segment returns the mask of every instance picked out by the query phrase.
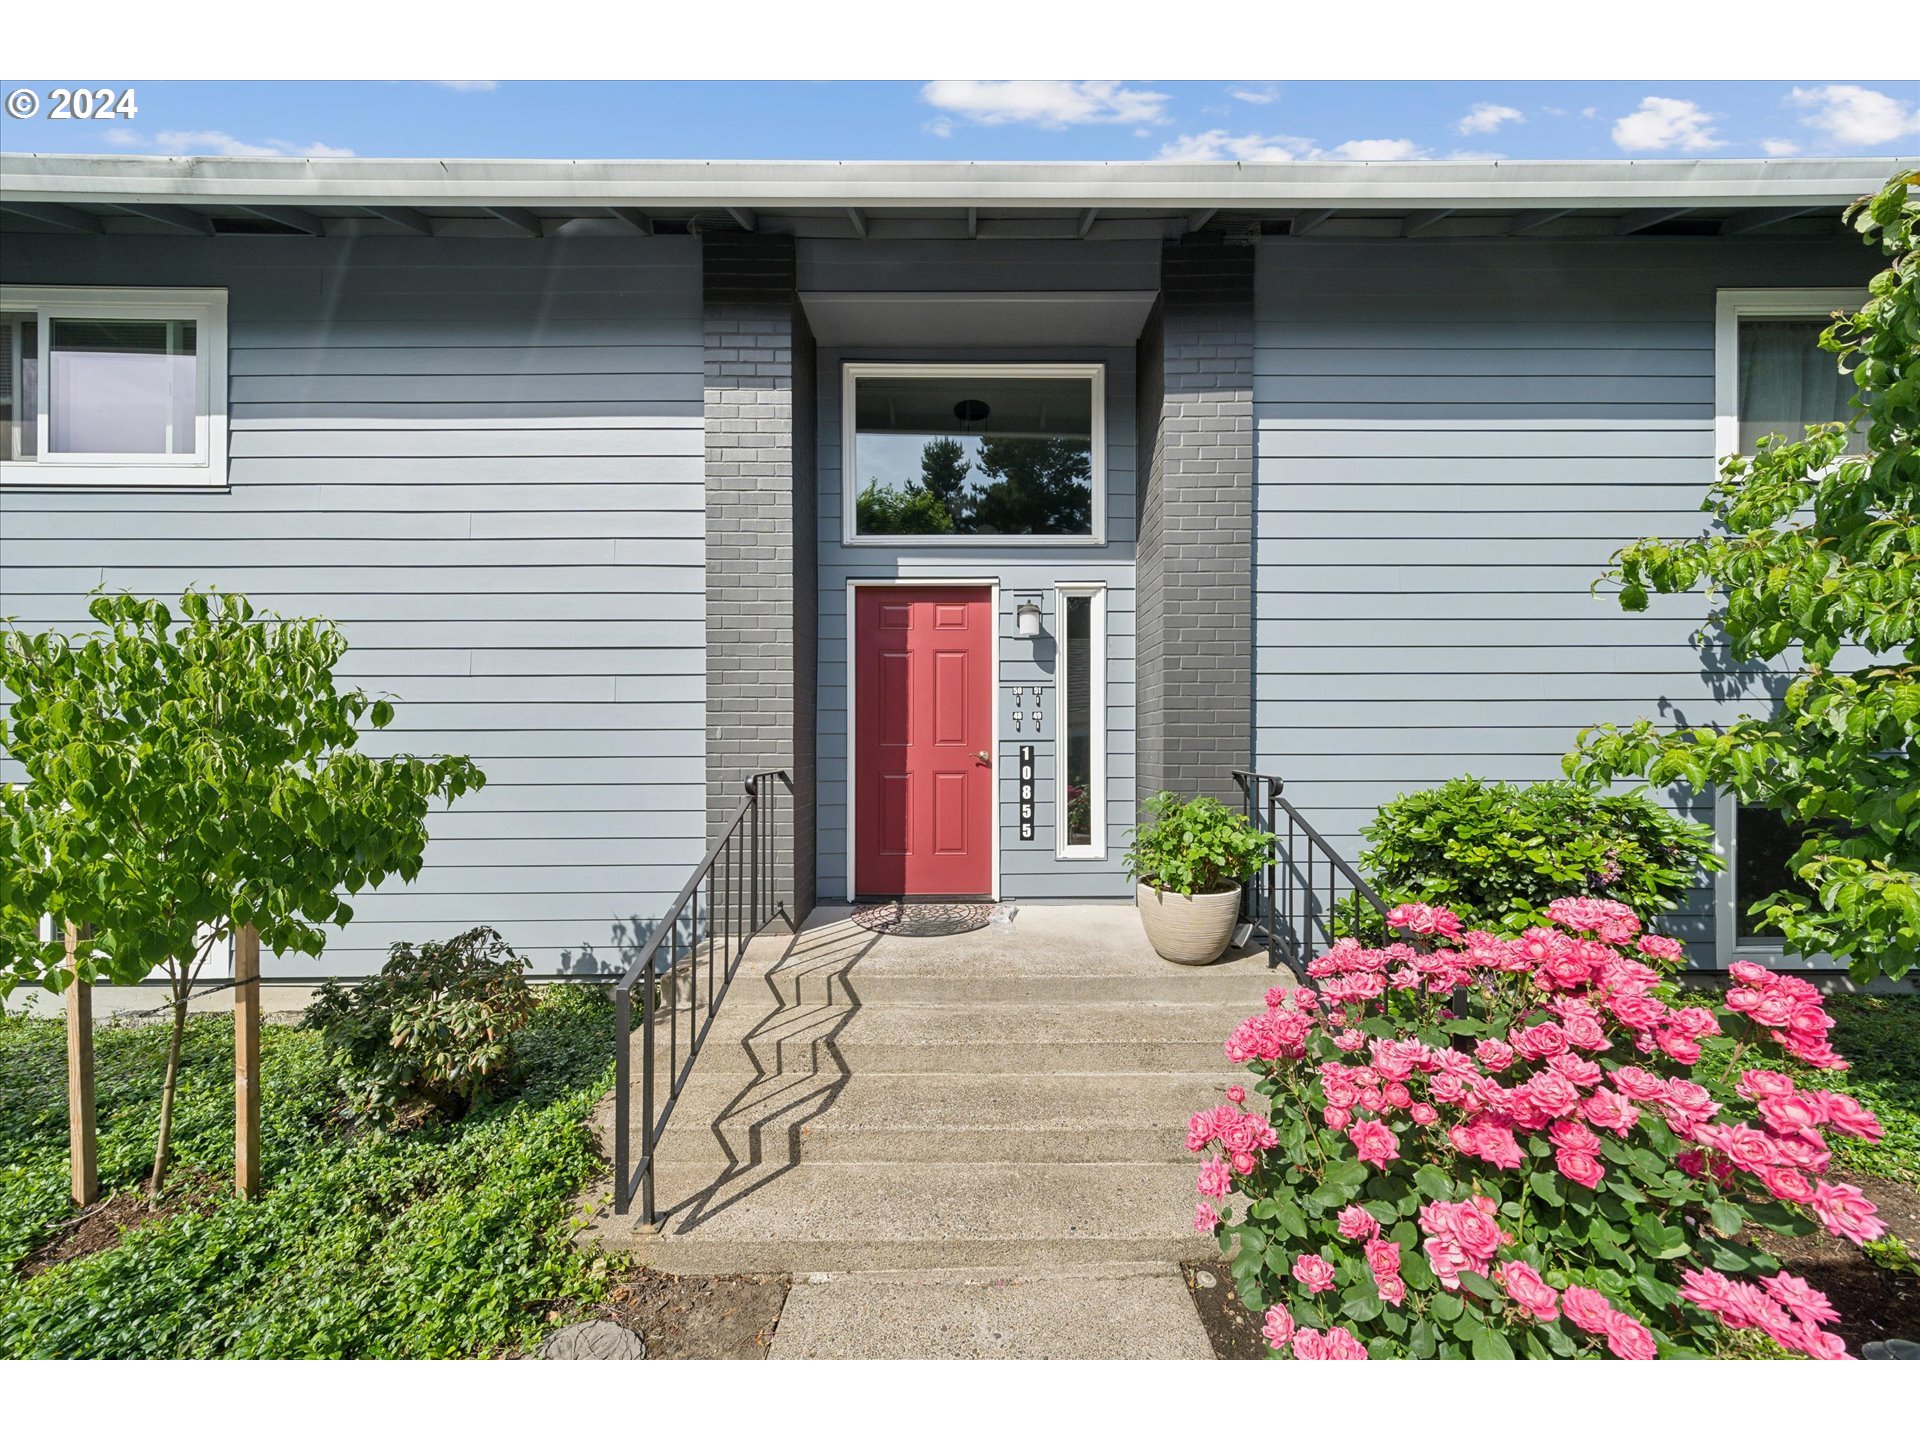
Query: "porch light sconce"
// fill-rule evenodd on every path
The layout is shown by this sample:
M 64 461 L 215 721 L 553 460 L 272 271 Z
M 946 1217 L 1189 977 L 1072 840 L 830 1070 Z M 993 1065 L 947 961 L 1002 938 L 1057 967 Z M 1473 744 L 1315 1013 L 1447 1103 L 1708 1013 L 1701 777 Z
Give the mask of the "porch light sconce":
M 1038 637 L 1041 632 L 1041 608 L 1031 600 L 1024 600 L 1016 607 L 1016 624 L 1017 632 L 1021 637 L 1030 639 Z

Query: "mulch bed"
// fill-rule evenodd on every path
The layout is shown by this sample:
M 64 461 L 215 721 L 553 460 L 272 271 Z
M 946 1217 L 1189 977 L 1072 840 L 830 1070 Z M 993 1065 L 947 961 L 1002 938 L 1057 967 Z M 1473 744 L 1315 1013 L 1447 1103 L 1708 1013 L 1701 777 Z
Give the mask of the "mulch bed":
M 1252 1360 L 1266 1358 L 1269 1350 L 1260 1329 L 1260 1318 L 1245 1308 L 1239 1300 L 1227 1263 L 1183 1264 L 1182 1271 L 1217 1360 Z
M 1920 1276 L 1893 1271 L 1875 1263 L 1860 1248 L 1822 1231 L 1799 1238 L 1762 1231 L 1743 1238 L 1777 1256 L 1786 1268 L 1826 1294 L 1843 1317 L 1830 1328 L 1844 1337 L 1850 1354 L 1858 1356 L 1866 1342 L 1894 1338 L 1920 1340 Z M 1239 1302 L 1227 1264 L 1223 1262 L 1182 1266 L 1196 1308 L 1217 1359 L 1262 1359 L 1268 1354 L 1258 1318 Z M 1856 1175 L 1836 1174 L 1834 1179 L 1857 1185 L 1877 1206 L 1890 1234 L 1899 1237 L 1910 1253 L 1920 1258 L 1920 1190 L 1894 1182 Z
M 649 1359 L 765 1359 L 791 1284 L 787 1276 L 683 1276 L 639 1268 L 622 1275 L 603 1302 L 570 1320 L 608 1320 L 639 1333 L 645 1340 Z
M 54 1235 L 20 1261 L 15 1272 L 24 1280 L 65 1263 L 117 1247 L 128 1232 L 186 1210 L 206 1214 L 212 1207 L 212 1196 L 232 1182 L 205 1173 L 191 1173 L 178 1177 L 156 1205 L 150 1205 L 144 1191 L 122 1191 L 81 1210 L 65 1221 L 56 1223 Z
M 1920 1276 L 1896 1272 L 1874 1263 L 1859 1247 L 1821 1231 L 1802 1237 L 1787 1237 L 1765 1230 L 1745 1238 L 1778 1257 L 1786 1268 L 1826 1294 L 1842 1318 L 1828 1327 L 1845 1338 L 1849 1353 L 1857 1356 L 1867 1341 L 1899 1338 L 1920 1341 Z M 1909 1253 L 1920 1259 L 1920 1190 L 1896 1182 L 1856 1175 L 1836 1174 L 1834 1179 L 1858 1186 L 1877 1207 L 1891 1234 L 1902 1241 Z

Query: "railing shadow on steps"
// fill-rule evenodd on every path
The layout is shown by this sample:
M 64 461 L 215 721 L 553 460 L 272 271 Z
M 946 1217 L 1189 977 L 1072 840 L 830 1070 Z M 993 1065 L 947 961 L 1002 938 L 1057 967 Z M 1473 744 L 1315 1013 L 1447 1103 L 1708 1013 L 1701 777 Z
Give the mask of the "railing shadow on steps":
M 1283 963 L 1299 974 L 1310 961 L 1344 935 L 1365 940 L 1373 927 L 1362 923 L 1366 909 L 1378 913 L 1380 930 L 1385 930 L 1388 907 L 1378 894 L 1283 795 L 1284 781 L 1277 775 L 1235 769 L 1231 774 L 1241 788 L 1246 815 L 1263 830 L 1278 837 L 1275 852 L 1268 864 L 1242 887 L 1241 919 L 1265 942 L 1271 968 Z
M 775 786 L 787 790 L 787 842 L 792 847 L 793 785 L 786 771 L 769 771 L 748 778 L 739 805 L 615 988 L 614 1205 L 616 1214 L 627 1215 L 637 1194 L 642 1225 L 656 1222 L 654 1161 L 659 1141 L 749 941 L 777 917 L 795 924 L 792 908 L 775 896 L 778 855 Z M 635 989 L 640 997 L 641 1101 L 640 1158 L 635 1167 L 630 1152 Z M 667 1097 L 656 1107 L 657 1047 L 664 1027 L 667 1050 Z M 683 1003 L 688 1015 L 685 1054 L 681 1055 L 680 1018 Z M 707 973 L 703 1007 L 700 982 L 702 965 Z

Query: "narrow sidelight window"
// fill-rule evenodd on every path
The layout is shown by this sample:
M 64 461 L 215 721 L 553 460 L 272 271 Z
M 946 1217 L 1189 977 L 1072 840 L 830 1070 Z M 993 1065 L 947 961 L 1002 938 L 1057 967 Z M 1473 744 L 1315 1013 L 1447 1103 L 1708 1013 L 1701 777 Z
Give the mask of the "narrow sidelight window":
M 1063 858 L 1104 858 L 1106 853 L 1104 672 L 1105 668 L 1105 589 L 1097 586 L 1060 586 L 1057 591 L 1056 615 L 1058 716 L 1056 749 L 1058 854 Z

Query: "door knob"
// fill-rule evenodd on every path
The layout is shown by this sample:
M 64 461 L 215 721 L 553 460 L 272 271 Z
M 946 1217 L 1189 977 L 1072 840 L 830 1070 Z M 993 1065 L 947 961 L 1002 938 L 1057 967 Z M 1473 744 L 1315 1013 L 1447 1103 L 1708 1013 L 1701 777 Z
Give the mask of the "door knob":
M 977 752 L 977 758 L 980 764 L 991 764 L 988 752 L 984 749 Z

